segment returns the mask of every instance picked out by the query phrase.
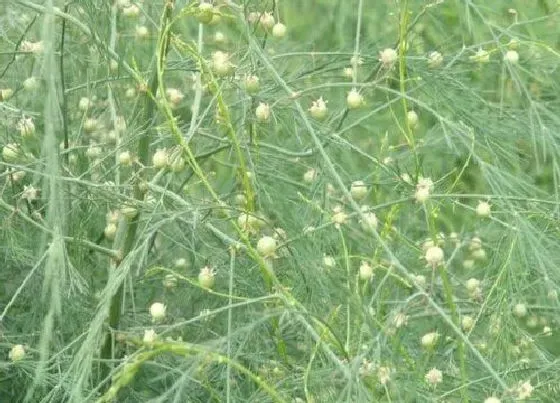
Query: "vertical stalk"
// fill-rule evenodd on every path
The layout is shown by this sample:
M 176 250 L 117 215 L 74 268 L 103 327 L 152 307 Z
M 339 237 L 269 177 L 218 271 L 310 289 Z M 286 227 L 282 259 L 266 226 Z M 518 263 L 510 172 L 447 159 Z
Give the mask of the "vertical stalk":
M 134 199 L 141 201 L 144 196 L 144 191 L 142 185 L 146 175 L 146 171 L 142 167 L 149 165 L 149 147 L 152 136 L 152 131 L 156 106 L 155 96 L 158 89 L 158 79 L 159 65 L 154 70 L 144 96 L 144 112 L 142 117 L 145 133 L 138 141 L 137 152 L 139 163 L 135 173 L 134 194 Z M 121 315 L 121 307 L 123 295 L 123 284 L 121 284 L 111 300 L 109 315 L 109 331 L 106 336 L 105 342 L 102 348 L 101 357 L 106 362 L 113 357 L 113 338 L 110 330 L 118 328 Z M 121 258 L 115 265 L 115 270 L 119 270 L 122 261 L 132 249 L 134 244 L 139 223 L 139 214 L 135 219 L 130 222 L 126 233 L 122 251 Z M 161 20 L 160 35 L 165 37 L 160 37 L 160 41 L 167 44 L 169 40 L 170 31 L 166 28 L 172 16 L 172 12 L 174 5 L 174 0 L 168 0 Z M 167 54 L 168 46 L 164 46 L 161 50 L 159 46 L 157 50 Z M 105 366 L 105 376 L 110 371 L 111 366 L 107 363 Z M 159 61 L 164 59 L 163 55 L 157 55 L 156 60 Z
M 404 0 L 402 3 L 402 7 L 400 11 L 399 34 L 398 52 L 399 62 L 399 84 L 405 121 L 405 137 L 410 148 L 414 156 L 416 171 L 416 176 L 418 176 L 420 168 L 419 160 L 417 155 L 414 135 L 407 118 L 408 108 L 406 95 L 406 79 L 407 75 L 406 60 L 408 25 L 408 0 Z

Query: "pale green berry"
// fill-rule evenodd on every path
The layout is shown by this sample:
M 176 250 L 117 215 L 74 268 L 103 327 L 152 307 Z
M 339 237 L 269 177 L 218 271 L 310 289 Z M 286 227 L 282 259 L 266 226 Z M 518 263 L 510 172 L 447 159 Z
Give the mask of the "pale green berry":
M 444 264 L 444 253 L 442 249 L 440 247 L 436 246 L 431 246 L 426 250 L 425 255 L 425 259 L 428 265 L 434 268 L 436 267 Z
M 431 333 L 424 334 L 421 338 L 421 345 L 425 348 L 433 348 L 437 343 L 439 338 L 439 334 L 436 332 L 429 332 Z
M 418 114 L 413 110 L 411 110 L 407 112 L 407 123 L 411 129 L 413 129 L 417 127 L 419 120 Z
M 473 317 L 469 315 L 465 315 L 461 320 L 461 326 L 464 332 L 469 332 L 473 329 L 475 322 L 474 318 Z
M 148 329 L 144 331 L 143 342 L 146 344 L 150 345 L 154 343 L 157 339 L 157 334 L 154 329 Z
M 526 316 L 528 312 L 527 306 L 526 305 L 522 303 L 517 303 L 513 308 L 513 313 L 516 317 L 521 318 Z
M 359 269 L 359 276 L 360 280 L 364 281 L 368 281 L 372 279 L 373 275 L 373 269 L 371 265 L 368 262 L 362 261 L 360 266 Z
M 104 234 L 107 239 L 110 240 L 114 240 L 117 230 L 117 225 L 114 223 L 108 223 L 105 228 L 104 230 Z
M 282 38 L 286 35 L 287 29 L 287 27 L 282 23 L 279 22 L 275 24 L 272 29 L 272 35 L 277 38 Z
M 368 188 L 363 181 L 360 180 L 352 182 L 350 189 L 350 192 L 352 196 L 355 200 L 361 200 L 366 196 L 368 192 Z
M 166 314 L 166 307 L 163 303 L 157 302 L 155 302 L 150 306 L 149 311 L 150 314 L 153 322 L 157 322 L 161 321 L 165 318 Z
M 209 24 L 212 20 L 214 13 L 214 8 L 212 4 L 204 2 L 202 2 L 198 7 L 197 14 L 197 18 L 200 23 L 205 24 Z
M 21 150 L 18 144 L 14 143 L 10 143 L 6 145 L 5 145 L 2 150 L 2 157 L 5 162 L 9 163 L 13 163 L 17 161 L 22 154 Z
M 321 97 L 315 101 L 312 101 L 312 105 L 309 109 L 309 111 L 311 115 L 314 119 L 322 121 L 323 120 L 327 117 L 328 111 L 327 105 L 325 105 L 329 102 L 322 99 L 324 98 Z
M 121 152 L 118 157 L 119 164 L 126 166 L 131 166 L 133 161 L 133 159 L 132 155 L 130 151 L 123 151 L 125 152 Z
M 248 93 L 252 95 L 257 94 L 260 88 L 259 77 L 258 77 L 254 75 L 248 75 L 245 79 L 245 88 L 247 92 Z
M 436 68 L 440 66 L 443 62 L 443 57 L 441 53 L 437 51 L 432 51 L 428 56 L 428 67 L 432 68 Z
M 257 244 L 257 249 L 258 253 L 264 257 L 273 257 L 275 254 L 277 248 L 277 244 L 276 240 L 272 237 L 268 236 L 263 236 L 265 237 L 260 238 Z
M 269 105 L 265 103 L 261 102 L 260 102 L 255 111 L 255 113 L 256 117 L 259 122 L 267 122 L 269 119 L 271 114 L 271 110 Z
M 163 148 L 164 149 L 157 149 L 153 156 L 152 157 L 152 163 L 155 169 L 161 169 L 167 166 L 168 162 L 168 154 L 167 150 Z
M 353 88 L 348 94 L 346 99 L 347 103 L 347 107 L 350 109 L 357 109 L 363 106 L 364 102 L 363 96 L 360 94 L 356 88 Z
M 390 67 L 397 61 L 398 57 L 397 51 L 391 48 L 387 48 L 380 52 L 379 59 L 385 68 L 389 68 Z
M 482 217 L 489 217 L 491 212 L 491 206 L 488 202 L 484 201 L 480 201 L 477 206 L 476 208 L 476 212 L 477 216 Z
M 509 50 L 505 53 L 504 57 L 504 61 L 511 64 L 517 64 L 519 61 L 519 55 L 517 51 L 515 50 Z
M 24 346 L 20 344 L 17 344 L 12 347 L 9 353 L 9 358 L 14 362 L 22 360 L 25 356 L 26 352 Z

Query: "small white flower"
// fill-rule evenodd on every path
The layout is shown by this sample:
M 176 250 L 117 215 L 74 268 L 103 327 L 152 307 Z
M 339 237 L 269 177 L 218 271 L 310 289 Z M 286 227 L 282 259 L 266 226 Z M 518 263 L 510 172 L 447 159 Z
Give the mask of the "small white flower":
M 273 28 L 275 24 L 275 19 L 272 13 L 273 12 L 266 12 L 261 14 L 259 20 L 259 24 L 263 29 L 268 30 Z
M 173 263 L 175 268 L 183 270 L 187 268 L 188 266 L 188 264 L 187 259 L 183 258 L 177 258 Z
M 323 265 L 328 268 L 332 268 L 335 267 L 336 263 L 335 259 L 332 256 L 328 255 L 324 255 L 323 260 Z
M 400 328 L 407 325 L 408 323 L 408 316 L 405 314 L 401 312 L 398 312 L 393 319 L 393 323 L 396 328 Z
M 263 122 L 265 122 L 269 120 L 271 114 L 271 110 L 269 105 L 266 103 L 260 102 L 255 111 L 255 115 L 256 115 L 258 121 Z
M 313 182 L 316 180 L 318 174 L 316 169 L 312 168 L 310 168 L 304 173 L 303 178 L 304 182 L 308 183 L 312 183 Z
M 282 23 L 279 22 L 275 24 L 272 29 L 272 35 L 277 38 L 282 38 L 286 35 L 287 29 L 286 25 L 285 25 Z
M 138 214 L 138 210 L 134 207 L 130 205 L 124 205 L 120 210 L 122 214 L 127 220 L 132 221 Z
M 324 98 L 321 97 L 315 101 L 312 101 L 312 105 L 309 109 L 309 111 L 312 117 L 318 120 L 324 120 L 328 113 L 328 109 L 326 104 L 329 102 L 322 99 Z
M 149 31 L 147 27 L 143 25 L 138 25 L 135 30 L 135 34 L 137 38 L 142 39 L 147 38 L 149 34 Z
M 364 212 L 363 214 L 363 218 L 361 221 L 361 225 L 363 230 L 367 232 L 372 232 L 377 229 L 378 224 L 378 220 L 376 214 L 373 212 Z
M 511 64 L 517 64 L 519 60 L 519 55 L 517 51 L 515 50 L 509 50 L 505 53 L 504 57 L 504 61 Z
M 348 216 L 343 210 L 341 206 L 336 206 L 333 210 L 332 220 L 335 225 L 336 229 L 340 228 L 341 225 L 346 223 L 348 218 Z
M 470 278 L 466 283 L 466 289 L 470 292 L 474 291 L 475 290 L 480 287 L 481 283 L 480 280 L 479 280 L 475 278 Z
M 24 185 L 24 189 L 21 196 L 22 199 L 26 199 L 29 203 L 30 202 L 37 200 L 40 191 L 33 186 L 31 185 Z
M 489 217 L 491 212 L 491 206 L 488 202 L 484 201 L 480 201 L 477 206 L 476 208 L 476 212 L 477 216 L 482 217 Z
M 224 44 L 227 42 L 227 38 L 221 31 L 217 31 L 214 35 L 214 42 L 217 44 Z
M 81 97 L 78 103 L 78 107 L 80 110 L 85 112 L 93 106 L 93 103 L 89 98 L 85 97 Z
M 464 331 L 467 332 L 471 331 L 474 326 L 475 322 L 473 317 L 469 315 L 465 315 L 461 320 L 461 326 Z
M 419 176 L 417 186 L 417 188 L 426 188 L 430 191 L 432 191 L 434 186 L 434 184 L 431 178 L 427 177 Z
M 6 101 L 7 100 L 12 97 L 13 93 L 14 93 L 12 89 L 8 88 L 3 88 L 5 89 L 0 89 L 0 102 Z
M 359 108 L 364 105 L 364 100 L 362 95 L 360 94 L 356 88 L 353 88 L 348 94 L 346 99 L 348 108 L 351 109 L 355 109 Z
M 534 388 L 533 387 L 530 382 L 531 381 L 527 381 L 520 383 L 517 389 L 517 398 L 521 400 L 531 397 Z
M 425 255 L 424 257 L 428 265 L 433 268 L 444 264 L 444 253 L 442 249 L 440 247 L 436 246 L 431 246 L 426 250 Z
M 493 396 L 486 398 L 484 401 L 484 403 L 501 403 L 501 400 L 499 398 Z
M 353 69 L 351 67 L 347 67 L 343 69 L 343 74 L 346 78 L 350 78 L 350 80 L 353 76 Z
M 225 76 L 231 73 L 234 67 L 230 60 L 230 56 L 228 52 L 217 51 L 212 53 L 212 63 L 211 63 L 213 71 L 219 76 Z
M 436 332 L 431 332 L 426 334 L 421 337 L 421 345 L 426 348 L 433 348 L 437 343 L 439 339 L 439 334 Z
M 245 87 L 246 91 L 250 94 L 257 94 L 260 88 L 259 77 L 255 75 L 248 75 L 245 79 Z
M 157 149 L 153 156 L 152 157 L 152 163 L 154 167 L 154 168 L 159 169 L 166 167 L 168 163 L 168 154 L 167 149 L 163 148 L 161 149 Z
M 412 185 L 412 179 L 408 173 L 404 173 L 400 175 L 401 180 L 406 183 Z
M 431 68 L 436 68 L 440 66 L 443 62 L 443 57 L 441 53 L 437 51 L 433 51 L 429 53 L 428 58 L 428 66 Z
M 380 52 L 380 56 L 379 59 L 385 68 L 391 67 L 397 60 L 398 56 L 398 54 L 396 50 L 391 48 L 387 48 Z
M 133 161 L 132 153 L 129 151 L 124 151 L 120 153 L 118 157 L 119 164 L 126 166 L 131 166 Z
M 184 99 L 184 95 L 179 89 L 175 88 L 167 88 L 165 92 L 166 92 L 166 96 L 169 101 L 170 102 L 175 106 L 176 106 Z
M 476 260 L 481 261 L 486 259 L 486 251 L 482 248 L 474 250 L 471 253 L 471 257 Z
M 417 127 L 419 120 L 418 114 L 413 110 L 411 110 L 407 112 L 407 122 L 410 128 L 413 129 Z
M 352 196 L 355 200 L 361 200 L 366 196 L 368 192 L 368 188 L 363 181 L 355 181 L 351 183 L 350 192 Z
M 435 387 L 437 384 L 441 383 L 443 379 L 441 371 L 435 368 L 433 368 L 427 372 L 425 376 L 425 380 L 431 385 Z
M 372 279 L 373 275 L 373 269 L 371 265 L 368 262 L 362 261 L 360 266 L 359 269 L 359 276 L 360 280 L 364 281 L 368 281 Z
M 214 8 L 212 4 L 211 3 L 201 2 L 199 6 L 198 7 L 197 14 L 197 18 L 200 23 L 205 24 L 209 24 L 212 20 L 214 16 Z
M 526 305 L 522 303 L 517 303 L 513 308 L 513 313 L 516 317 L 521 318 L 526 316 L 528 312 L 527 306 Z
M 198 276 L 198 280 L 200 285 L 205 288 L 210 288 L 214 285 L 215 279 L 215 271 L 211 268 L 208 266 L 204 266 L 200 271 Z
M 415 198 L 419 203 L 423 203 L 429 198 L 430 194 L 433 189 L 433 182 L 431 178 L 427 178 L 420 176 L 417 183 L 416 187 Z
M 116 223 L 108 223 L 105 228 L 104 231 L 104 236 L 109 240 L 113 240 L 115 237 L 117 231 L 117 227 Z
M 26 41 L 22 41 L 20 47 L 20 51 L 25 52 L 38 54 L 43 52 L 44 50 L 43 42 L 41 41 L 34 42 Z
M 88 118 L 84 121 L 83 126 L 84 131 L 88 132 L 89 133 L 93 132 L 99 128 L 100 127 L 99 124 L 98 120 L 95 118 Z
M 469 250 L 472 251 L 477 250 L 482 248 L 482 241 L 478 236 L 477 238 L 476 236 L 472 238 L 469 243 Z
M 33 91 L 39 88 L 40 86 L 40 80 L 36 77 L 32 76 L 24 80 L 23 84 L 23 88 L 27 91 Z
M 257 232 L 259 228 L 260 223 L 259 222 L 260 220 L 255 216 L 251 214 L 243 213 L 241 213 L 238 217 L 237 223 L 238 225 L 243 231 L 251 233 Z
M 353 66 L 359 66 L 363 64 L 364 62 L 362 58 L 357 55 L 353 55 L 350 60 L 350 64 Z
M 162 320 L 165 318 L 166 314 L 166 307 L 163 303 L 157 302 L 155 302 L 150 306 L 149 311 L 153 322 L 157 322 Z
M 14 362 L 18 361 L 24 358 L 26 353 L 25 350 L 24 346 L 20 344 L 17 344 L 12 347 L 9 353 L 9 358 Z
M 470 60 L 480 63 L 485 63 L 489 62 L 490 54 L 486 51 L 480 48 L 479 48 L 475 54 L 469 57 Z
M 390 381 L 391 371 L 392 370 L 388 367 L 379 367 L 377 370 L 377 375 L 380 383 L 383 385 Z
M 148 329 L 144 331 L 143 342 L 146 344 L 153 344 L 157 339 L 157 334 L 154 329 Z
M 260 238 L 257 244 L 257 250 L 261 256 L 269 258 L 270 257 L 274 257 L 277 248 L 277 244 L 276 240 L 272 237 L 268 236 L 263 236 L 265 237 Z
M 24 138 L 31 137 L 35 132 L 35 126 L 32 118 L 30 117 L 24 117 L 17 123 L 17 127 L 19 131 L 21 136 Z

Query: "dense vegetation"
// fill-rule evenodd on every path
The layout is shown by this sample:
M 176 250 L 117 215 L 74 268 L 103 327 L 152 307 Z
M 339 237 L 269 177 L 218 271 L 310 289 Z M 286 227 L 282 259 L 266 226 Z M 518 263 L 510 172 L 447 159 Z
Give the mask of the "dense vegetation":
M 553 0 L 347 0 L 252 0 L 201 2 L 185 0 L 76 0 L 4 0 L 0 6 L 0 248 L 1 401 L 26 402 L 457 402 L 560 401 L 559 285 L 560 281 L 560 4 Z

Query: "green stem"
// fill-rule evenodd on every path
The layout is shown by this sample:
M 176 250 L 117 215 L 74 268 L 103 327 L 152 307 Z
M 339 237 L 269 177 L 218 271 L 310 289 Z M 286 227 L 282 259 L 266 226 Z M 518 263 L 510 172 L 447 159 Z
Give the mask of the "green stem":
M 152 131 L 156 105 L 155 98 L 158 88 L 158 68 L 156 68 L 150 80 L 148 88 L 145 94 L 143 118 L 145 133 L 138 141 L 137 153 L 140 167 L 144 167 L 149 165 L 149 147 L 152 136 Z M 123 295 L 123 284 L 121 284 L 111 300 L 109 315 L 109 331 L 106 336 L 105 342 L 101 352 L 101 358 L 107 363 L 105 367 L 107 373 L 110 369 L 110 361 L 113 356 L 113 340 L 111 330 L 118 328 L 121 315 L 121 307 Z M 125 237 L 120 263 L 128 254 L 132 250 L 136 237 L 139 220 L 139 215 L 129 225 Z M 166 28 L 168 21 L 172 18 L 173 0 L 169 0 L 166 5 L 162 18 L 162 22 L 160 34 L 166 36 L 160 40 L 167 43 L 169 39 L 169 32 Z M 144 191 L 141 185 L 146 175 L 145 170 L 138 168 L 136 172 L 136 178 L 134 186 L 134 199 L 139 201 L 143 200 L 144 195 Z M 162 52 L 167 52 L 168 47 L 166 46 L 161 49 Z M 162 55 L 158 55 L 157 60 L 163 60 Z M 114 269 L 119 270 L 119 265 Z
M 398 53 L 399 57 L 399 81 L 400 91 L 402 98 L 402 103 L 405 120 L 405 137 L 415 159 L 416 174 L 418 176 L 420 167 L 418 156 L 416 151 L 415 138 L 407 118 L 408 108 L 407 99 L 404 95 L 406 94 L 406 79 L 407 73 L 406 62 L 406 58 L 408 27 L 408 0 L 404 0 L 402 6 L 400 16 Z

